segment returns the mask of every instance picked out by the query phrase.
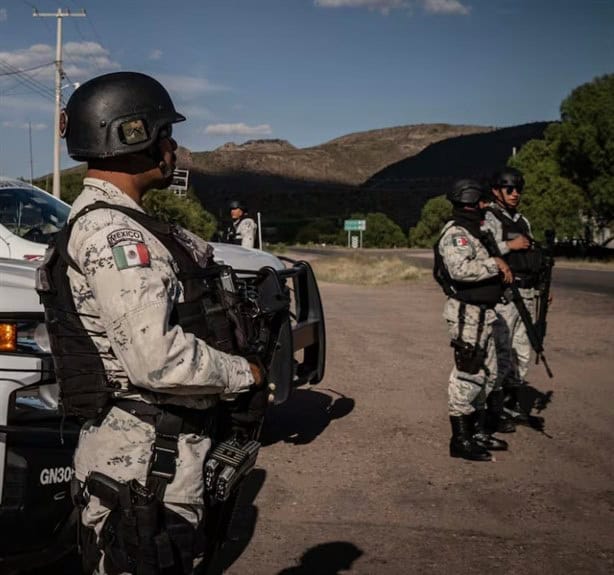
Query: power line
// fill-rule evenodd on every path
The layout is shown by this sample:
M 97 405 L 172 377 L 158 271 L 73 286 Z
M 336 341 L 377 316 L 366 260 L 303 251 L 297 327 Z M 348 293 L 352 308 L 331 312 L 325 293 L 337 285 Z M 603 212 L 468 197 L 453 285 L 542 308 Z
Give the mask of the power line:
M 29 68 L 21 69 L 15 69 L 15 71 L 6 72 L 0 73 L 0 76 L 5 76 L 21 74 L 30 71 L 39 69 L 53 65 L 55 63 L 52 61 L 47 63 L 46 63 L 35 66 Z
M 55 93 L 51 89 L 36 80 L 24 72 L 5 62 L 0 60 L 0 70 L 3 70 L 8 73 L 20 83 L 44 98 L 49 98 L 53 99 Z

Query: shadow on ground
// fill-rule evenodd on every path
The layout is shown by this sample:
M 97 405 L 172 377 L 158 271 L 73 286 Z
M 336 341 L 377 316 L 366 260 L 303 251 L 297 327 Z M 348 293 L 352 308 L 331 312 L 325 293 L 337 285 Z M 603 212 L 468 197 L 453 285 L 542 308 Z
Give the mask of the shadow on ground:
M 353 399 L 328 389 L 326 391 L 332 392 L 335 397 L 310 388 L 294 390 L 289 400 L 281 405 L 270 408 L 267 413 L 261 440 L 264 446 L 271 445 L 280 441 L 297 445 L 307 444 L 314 440 L 327 428 L 331 421 L 345 417 L 354 409 L 355 403 Z
M 309 549 L 302 555 L 300 564 L 296 566 L 284 569 L 277 574 L 279 575 L 339 575 L 340 573 L 351 572 L 352 565 L 357 559 L 363 555 L 363 551 L 352 543 L 339 541 L 321 544 Z
M 544 393 L 529 384 L 525 384 L 511 403 L 517 402 L 518 407 L 514 407 L 512 411 L 518 409 L 527 416 L 523 418 L 515 418 L 516 423 L 523 425 L 541 433 L 549 437 L 553 437 L 546 432 L 546 419 L 542 414 L 553 400 L 554 391 L 550 390 Z
M 241 555 L 249 544 L 254 534 L 258 516 L 258 509 L 254 502 L 265 481 L 266 473 L 264 469 L 254 469 L 247 476 L 240 490 L 237 502 L 228 531 L 228 539 L 216 556 L 214 560 L 206 570 L 206 575 L 220 575 L 232 565 Z

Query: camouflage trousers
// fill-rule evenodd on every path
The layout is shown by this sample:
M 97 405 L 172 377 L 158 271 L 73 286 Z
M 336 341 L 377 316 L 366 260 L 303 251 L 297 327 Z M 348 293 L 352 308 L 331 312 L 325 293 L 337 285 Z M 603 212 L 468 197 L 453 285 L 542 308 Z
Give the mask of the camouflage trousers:
M 98 471 L 122 483 L 135 479 L 145 486 L 155 434 L 153 426 L 118 408 L 112 408 L 99 426 L 85 424 L 82 429 L 74 460 L 75 476 L 82 485 L 92 471 Z M 211 445 L 211 439 L 195 434 L 179 434 L 175 476 L 166 489 L 164 499 L 165 508 L 181 517 L 195 529 L 202 529 L 204 517 L 204 489 L 203 466 L 205 457 Z M 98 498 L 86 493 L 87 503 L 81 513 L 81 522 L 87 533 L 93 533 L 100 548 L 102 531 L 111 511 L 102 504 Z M 103 575 L 109 573 L 104 567 L 105 559 L 103 552 L 96 574 Z M 194 567 L 202 561 L 202 557 L 194 557 Z M 112 575 L 120 575 L 115 570 Z
M 485 409 L 486 399 L 495 386 L 497 379 L 497 362 L 493 326 L 496 320 L 496 315 L 493 309 L 488 309 L 481 311 L 479 306 L 466 304 L 463 315 L 460 301 L 449 298 L 444 309 L 444 318 L 447 323 L 448 333 L 451 340 L 457 339 L 462 326 L 461 338 L 463 342 L 479 347 L 484 353 L 484 359 L 477 373 L 470 373 L 461 370 L 454 366 L 449 378 L 448 393 L 448 408 L 450 416 L 469 415 L 477 409 Z
M 498 304 L 495 309 L 497 316 L 497 320 L 494 325 L 498 368 L 497 385 L 505 387 L 514 387 L 524 383 L 530 365 L 532 348 L 523 322 L 516 306 L 513 302 Z M 532 318 L 535 322 L 537 294 L 533 288 L 520 290 L 524 303 Z

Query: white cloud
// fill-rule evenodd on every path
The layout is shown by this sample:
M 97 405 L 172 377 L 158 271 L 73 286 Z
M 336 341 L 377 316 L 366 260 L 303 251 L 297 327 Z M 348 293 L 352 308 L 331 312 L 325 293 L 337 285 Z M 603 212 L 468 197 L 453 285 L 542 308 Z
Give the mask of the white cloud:
M 465 5 L 458 0 L 424 0 L 424 9 L 428 12 L 436 14 L 454 14 L 465 15 L 469 14 L 471 7 Z
M 378 10 L 387 15 L 391 9 L 408 8 L 410 4 L 405 0 L 315 0 L 315 5 L 325 8 L 359 7 L 371 9 L 372 10 Z
M 163 53 L 162 50 L 158 49 L 155 49 L 150 52 L 149 57 L 150 60 L 158 60 L 162 57 Z
M 8 17 L 8 14 L 6 9 L 4 8 L 0 8 L 0 22 L 4 22 L 7 21 Z
M 206 93 L 225 91 L 229 89 L 224 86 L 211 83 L 206 78 L 180 75 L 156 75 L 156 79 L 162 83 L 172 96 L 177 95 L 187 99 L 199 96 Z
M 97 42 L 67 42 L 63 48 L 63 65 L 65 73 L 73 80 L 83 80 L 99 74 L 120 68 L 119 64 L 111 59 L 108 51 Z M 36 44 L 24 49 L 17 50 L 10 52 L 0 52 L 0 61 L 19 69 L 26 69 L 45 64 L 55 62 L 55 46 L 43 44 Z M 29 74 L 39 80 L 54 79 L 55 67 L 51 64 L 46 67 L 31 71 Z
M 272 134 L 272 130 L 270 124 L 263 124 L 252 126 L 242 123 L 223 123 L 210 125 L 205 128 L 205 134 L 217 136 L 228 136 L 232 135 L 247 136 L 263 136 Z
M 470 11 L 470 7 L 462 3 L 461 0 L 413 0 L 413 2 L 409 0 L 314 0 L 315 5 L 325 8 L 341 8 L 345 7 L 366 8 L 379 11 L 384 14 L 389 14 L 391 10 L 398 9 L 405 9 L 411 12 L 412 4 L 420 4 L 426 12 L 434 14 L 452 14 L 467 15 Z
M 47 124 L 40 122 L 30 123 L 32 124 L 27 123 L 11 121 L 2 121 L 2 128 L 13 128 L 25 130 L 32 129 L 32 131 L 40 131 L 45 130 L 49 127 Z

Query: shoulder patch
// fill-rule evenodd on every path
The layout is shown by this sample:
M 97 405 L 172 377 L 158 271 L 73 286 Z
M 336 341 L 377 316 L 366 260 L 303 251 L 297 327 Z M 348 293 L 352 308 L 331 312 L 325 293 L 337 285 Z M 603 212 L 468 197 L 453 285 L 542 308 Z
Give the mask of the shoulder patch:
M 457 235 L 452 238 L 453 245 L 457 247 L 465 247 L 469 245 L 469 241 L 467 237 L 463 235 Z
M 116 246 L 112 248 L 113 257 L 118 269 L 122 270 L 133 267 L 150 267 L 150 258 L 149 251 L 145 243 L 136 243 L 134 244 Z
M 127 228 L 123 228 L 115 231 L 107 235 L 107 240 L 110 247 L 112 248 L 119 244 L 123 242 L 136 243 L 144 243 L 144 239 L 143 235 L 140 231 L 133 229 Z

